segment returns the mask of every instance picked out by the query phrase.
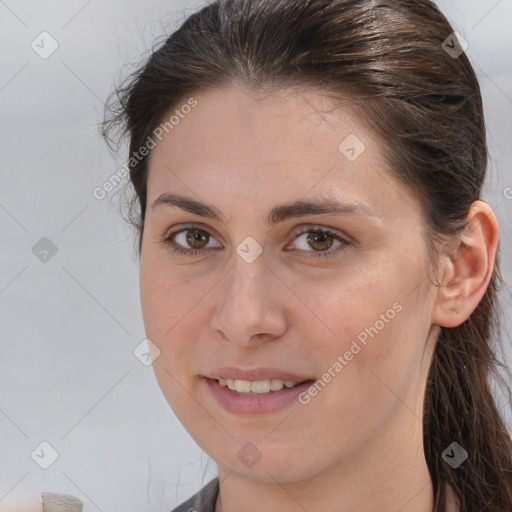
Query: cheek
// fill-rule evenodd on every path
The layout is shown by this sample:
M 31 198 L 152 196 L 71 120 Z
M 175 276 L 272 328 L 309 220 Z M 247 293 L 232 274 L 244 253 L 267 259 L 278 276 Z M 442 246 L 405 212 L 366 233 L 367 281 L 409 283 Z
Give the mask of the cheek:
M 378 433 L 384 424 L 389 421 L 406 403 L 408 408 L 416 410 L 416 380 L 419 374 L 418 354 L 421 350 L 410 335 L 411 312 L 397 304 L 396 309 L 386 307 L 388 303 L 384 300 L 384 307 L 366 302 L 362 312 L 352 303 L 353 309 L 347 308 L 343 314 L 339 315 L 339 334 L 328 347 L 325 343 L 319 366 L 323 372 L 319 379 L 327 384 L 318 394 L 318 398 L 311 399 L 318 411 L 329 411 L 333 427 L 329 430 L 336 438 L 340 435 L 353 439 L 354 446 Z M 388 324 L 378 316 L 387 313 Z M 315 425 L 321 420 L 314 419 Z
M 414 287 L 418 274 L 411 270 L 403 272 L 398 268 L 383 267 L 369 267 L 364 271 L 347 272 L 324 280 L 308 281 L 302 280 L 296 283 L 295 292 L 312 308 L 305 317 L 304 308 L 297 308 L 292 320 L 310 345 L 309 350 L 316 355 L 318 370 L 329 379 L 325 372 L 343 376 L 343 383 L 360 395 L 367 395 L 371 400 L 371 394 L 385 387 L 378 377 L 392 388 L 404 389 L 419 365 L 428 324 L 422 316 L 423 306 L 416 293 L 409 293 Z M 410 287 L 403 285 L 409 279 L 411 283 Z
M 185 384 L 184 380 L 190 377 L 190 372 L 197 364 L 197 342 L 208 323 L 208 312 L 205 308 L 208 303 L 208 296 L 219 277 L 205 275 L 199 278 L 192 279 L 187 265 L 180 267 L 171 265 L 158 255 L 152 256 L 148 254 L 141 262 L 140 285 L 141 304 L 146 336 L 160 349 L 160 354 L 153 364 L 158 379 L 170 380 L 170 373 Z M 166 387 L 173 386 L 169 382 Z
M 403 300 L 393 302 L 394 296 L 386 297 L 391 300 L 366 302 L 361 312 L 355 305 L 353 311 L 347 306 L 346 316 L 341 316 L 340 334 L 335 344 L 325 350 L 329 355 L 326 359 L 326 370 L 330 369 L 336 376 L 333 380 L 332 391 L 325 394 L 324 409 L 341 411 L 348 430 L 360 428 L 361 420 L 369 431 L 378 430 L 386 420 L 391 418 L 394 413 L 401 410 L 413 410 L 420 414 L 419 403 L 421 399 L 422 357 L 424 346 L 424 339 L 423 327 L 418 316 L 417 305 Z
M 158 347 L 159 355 L 153 362 L 153 369 L 162 392 L 170 406 L 177 415 L 186 419 L 187 415 L 191 406 L 190 397 L 184 390 L 189 388 L 191 383 L 187 382 L 189 369 L 194 365 L 194 354 L 191 346 L 198 335 L 195 324 L 189 321 L 194 314 L 193 304 L 198 302 L 186 279 L 180 279 L 177 273 L 171 271 L 165 263 L 147 257 L 141 261 L 140 288 L 141 304 L 146 336 Z
M 140 294 L 142 311 L 147 333 L 152 335 L 157 343 L 162 343 L 169 337 L 182 321 L 186 321 L 188 316 L 198 314 L 195 308 L 209 288 L 207 280 L 192 280 L 188 278 L 187 269 L 169 265 L 164 258 L 147 254 L 141 259 L 140 282 Z
M 314 342 L 320 353 L 328 353 L 330 347 L 340 351 L 348 350 L 352 341 L 358 339 L 362 344 L 378 331 L 378 333 L 389 331 L 389 325 L 395 322 L 402 308 L 396 288 L 384 271 L 374 268 L 370 271 L 352 268 L 332 272 L 316 278 L 302 278 L 295 281 L 294 294 L 308 307 L 308 311 L 298 302 L 294 308 L 295 314 L 294 321 L 300 328 L 312 331 L 308 339 Z

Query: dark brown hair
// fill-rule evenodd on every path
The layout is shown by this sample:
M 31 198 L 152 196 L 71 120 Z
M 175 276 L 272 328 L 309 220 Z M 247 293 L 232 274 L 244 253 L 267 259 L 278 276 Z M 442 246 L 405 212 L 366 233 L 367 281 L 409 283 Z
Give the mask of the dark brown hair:
M 269 91 L 300 86 L 327 91 L 342 100 L 349 98 L 361 121 L 383 139 L 387 161 L 393 173 L 419 195 L 424 211 L 426 240 L 432 255 L 436 255 L 434 242 L 460 237 L 470 205 L 481 196 L 488 158 L 481 94 L 476 75 L 465 53 L 455 56 L 442 43 L 455 31 L 432 1 L 422 0 L 218 0 L 190 16 L 113 95 L 104 124 L 104 134 L 109 142 L 128 134 L 131 155 L 144 146 L 166 113 L 194 94 L 213 87 L 235 83 Z M 424 451 L 433 483 L 436 512 L 444 511 L 447 484 L 454 490 L 463 512 L 510 512 L 512 508 L 512 441 L 491 392 L 491 378 L 495 378 L 510 392 L 498 369 L 496 349 L 501 347 L 497 291 L 501 281 L 497 263 L 490 284 L 476 310 L 458 328 L 441 328 L 428 378 L 424 406 Z M 130 218 L 138 231 L 138 246 L 140 251 L 145 216 L 148 158 L 129 160 L 130 179 L 135 191 Z M 453 470 L 440 455 L 453 442 L 459 443 L 468 453 L 467 461 Z M 457 40 L 447 39 L 452 47 Z

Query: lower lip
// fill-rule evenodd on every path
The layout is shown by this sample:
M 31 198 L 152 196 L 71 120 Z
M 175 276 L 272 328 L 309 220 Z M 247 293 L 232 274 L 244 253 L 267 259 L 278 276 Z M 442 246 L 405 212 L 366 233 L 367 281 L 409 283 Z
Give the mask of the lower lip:
M 305 391 L 313 384 L 314 380 L 310 380 L 291 388 L 284 387 L 282 390 L 269 392 L 265 394 L 244 395 L 232 390 L 225 386 L 221 386 L 217 381 L 213 379 L 205 378 L 209 388 L 221 406 L 232 413 L 243 414 L 268 413 L 276 411 L 285 407 L 293 402 L 301 392 Z

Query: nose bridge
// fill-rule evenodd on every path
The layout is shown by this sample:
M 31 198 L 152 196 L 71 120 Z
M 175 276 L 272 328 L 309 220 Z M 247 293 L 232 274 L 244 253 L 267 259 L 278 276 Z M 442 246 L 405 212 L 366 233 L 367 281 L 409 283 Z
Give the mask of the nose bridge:
M 221 296 L 214 314 L 213 323 L 214 329 L 221 331 L 226 339 L 238 344 L 248 344 L 256 335 L 280 336 L 286 329 L 285 315 L 279 304 L 279 294 L 272 271 L 268 267 L 262 253 L 252 260 L 244 258 L 244 254 L 240 255 L 237 250 L 233 255 L 231 268 L 220 290 Z M 248 249 L 243 243 L 238 248 Z

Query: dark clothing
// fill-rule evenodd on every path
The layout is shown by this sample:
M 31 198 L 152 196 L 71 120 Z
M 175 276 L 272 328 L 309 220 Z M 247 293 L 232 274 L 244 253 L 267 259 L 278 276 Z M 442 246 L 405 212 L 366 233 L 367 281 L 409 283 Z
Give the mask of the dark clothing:
M 173 510 L 172 512 L 215 512 L 217 498 L 219 491 L 219 478 L 217 477 L 203 487 L 197 493 Z

